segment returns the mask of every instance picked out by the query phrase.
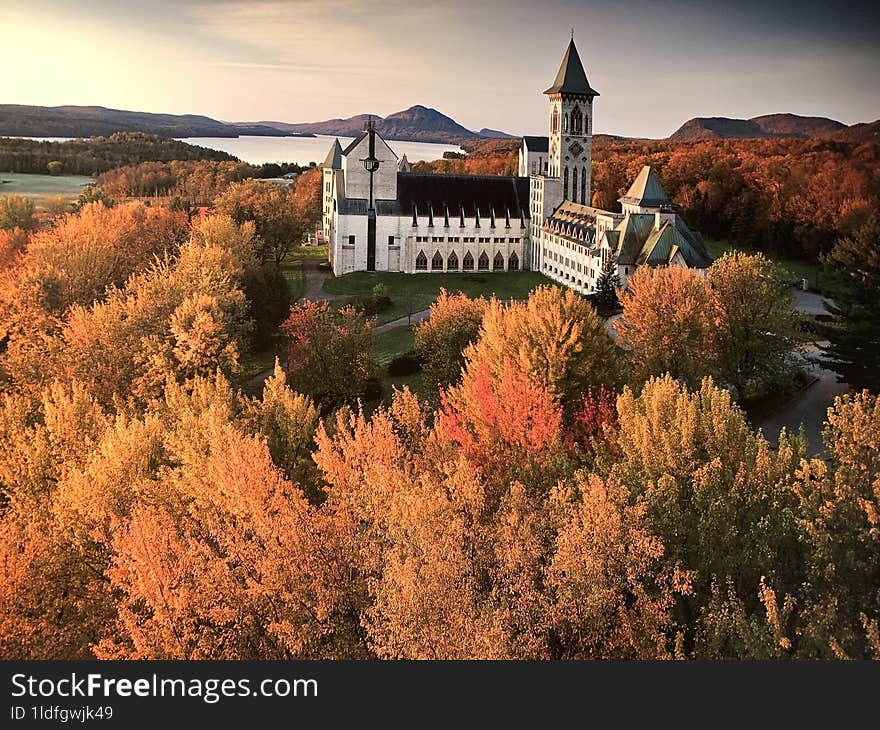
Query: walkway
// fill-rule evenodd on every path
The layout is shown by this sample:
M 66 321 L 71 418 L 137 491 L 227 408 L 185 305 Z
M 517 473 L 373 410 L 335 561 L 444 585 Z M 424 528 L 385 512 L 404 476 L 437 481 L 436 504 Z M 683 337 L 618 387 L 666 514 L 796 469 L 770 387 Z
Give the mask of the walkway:
M 329 269 L 323 270 L 319 268 L 319 263 L 315 261 L 305 261 L 303 264 L 303 273 L 305 282 L 304 293 L 302 297 L 296 303 L 301 304 L 307 301 L 329 301 L 340 298 L 341 295 L 334 294 L 330 294 L 324 291 L 323 287 L 325 280 L 331 277 L 332 273 Z

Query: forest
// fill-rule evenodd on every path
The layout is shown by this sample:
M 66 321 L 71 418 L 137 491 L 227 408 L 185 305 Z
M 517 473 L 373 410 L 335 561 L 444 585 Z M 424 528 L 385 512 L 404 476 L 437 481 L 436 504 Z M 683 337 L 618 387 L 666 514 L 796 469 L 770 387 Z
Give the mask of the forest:
M 230 182 L 205 211 L 126 200 L 83 202 L 78 210 L 32 226 L 23 211 L 0 232 L 0 651 L 7 658 L 257 659 L 622 658 L 880 658 L 880 400 L 866 390 L 839 398 L 828 413 L 824 458 L 799 433 L 765 434 L 753 430 L 737 400 L 788 379 L 804 327 L 777 266 L 761 255 L 726 254 L 702 277 L 683 269 L 640 270 L 621 299 L 616 341 L 590 302 L 570 291 L 544 285 L 514 303 L 443 294 L 415 333 L 416 350 L 435 387 L 423 398 L 404 388 L 382 403 L 369 403 L 371 320 L 360 311 L 323 302 L 293 305 L 277 267 L 290 216 L 304 222 L 319 209 L 320 171 L 296 194 L 257 182 Z M 242 389 L 243 361 L 270 338 L 279 338 L 283 355 L 258 394 Z M 864 243 L 843 238 L 831 250 L 844 272 Z
M 96 137 L 63 141 L 48 141 L 20 138 L 0 137 L 0 171 L 43 174 L 47 173 L 60 174 L 93 175 L 123 166 L 136 164 L 146 161 L 162 162 L 192 160 L 237 161 L 234 157 L 226 153 L 154 135 L 134 132 L 119 132 L 106 137 Z

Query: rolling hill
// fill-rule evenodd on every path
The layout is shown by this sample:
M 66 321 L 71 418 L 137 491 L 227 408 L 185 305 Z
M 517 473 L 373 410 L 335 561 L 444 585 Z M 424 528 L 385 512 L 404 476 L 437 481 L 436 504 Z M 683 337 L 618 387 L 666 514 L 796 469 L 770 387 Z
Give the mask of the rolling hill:
M 48 107 L 11 104 L 0 104 L 0 136 L 57 137 L 81 137 L 108 136 L 117 132 L 141 132 L 166 137 L 236 137 L 242 135 L 273 136 L 288 136 L 284 130 L 256 124 L 230 124 L 200 115 L 181 115 L 126 111 L 96 106 L 68 106 Z
M 376 129 L 385 138 L 391 140 L 443 143 L 458 143 L 464 140 L 478 139 L 486 135 L 469 130 L 435 109 L 420 105 L 416 105 L 409 108 L 384 117 L 377 115 L 361 114 L 347 118 L 339 118 L 316 122 L 300 123 L 290 123 L 270 121 L 261 121 L 257 124 L 274 127 L 287 132 L 306 132 L 315 134 L 354 137 L 363 130 L 366 122 L 371 118 L 376 121 Z
M 754 138 L 777 138 L 781 137 L 802 138 L 825 136 L 847 129 L 847 125 L 832 119 L 821 117 L 808 117 L 791 114 L 772 114 L 746 119 L 716 117 L 694 118 L 686 122 L 667 139 L 675 141 L 690 142 L 712 139 L 733 138 L 743 139 Z

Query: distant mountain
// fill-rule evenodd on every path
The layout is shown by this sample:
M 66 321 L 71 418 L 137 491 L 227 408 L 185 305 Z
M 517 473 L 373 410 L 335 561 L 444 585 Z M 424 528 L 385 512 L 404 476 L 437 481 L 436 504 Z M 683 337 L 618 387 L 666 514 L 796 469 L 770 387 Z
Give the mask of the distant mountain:
M 806 138 L 824 136 L 846 129 L 846 125 L 838 121 L 822 117 L 807 117 L 791 114 L 774 114 L 745 119 L 719 117 L 695 118 L 686 122 L 667 139 L 686 142 L 725 138 L 776 138 L 783 137 Z
M 286 132 L 307 132 L 315 134 L 351 137 L 357 136 L 363 129 L 368 119 L 372 118 L 376 123 L 376 130 L 385 138 L 391 140 L 443 143 L 455 143 L 484 136 L 469 130 L 435 109 L 420 105 L 416 105 L 402 111 L 383 117 L 376 115 L 361 114 L 354 117 L 296 124 L 281 122 L 263 121 L 258 124 L 275 127 Z
M 202 115 L 177 115 L 127 111 L 94 106 L 66 106 L 50 107 L 0 104 L 0 136 L 59 137 L 81 137 L 108 136 L 117 132 L 141 132 L 166 137 L 236 137 L 242 135 L 271 136 L 288 136 L 283 130 L 257 124 L 228 124 Z
M 501 131 L 488 128 L 482 128 L 477 134 L 482 137 L 489 138 L 502 138 L 500 139 L 509 138 L 518 138 L 517 135 L 512 135 Z
M 867 123 L 858 123 L 841 130 L 835 132 L 827 136 L 835 140 L 860 144 L 868 142 L 880 143 L 880 120 Z

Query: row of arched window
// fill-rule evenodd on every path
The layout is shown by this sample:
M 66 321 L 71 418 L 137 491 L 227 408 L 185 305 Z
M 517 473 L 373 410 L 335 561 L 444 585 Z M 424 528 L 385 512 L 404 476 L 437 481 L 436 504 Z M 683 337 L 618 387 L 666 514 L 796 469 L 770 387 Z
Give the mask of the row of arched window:
M 430 267 L 431 271 L 444 271 L 444 257 L 438 250 L 432 258 Z M 415 270 L 424 271 L 428 270 L 428 259 L 424 250 L 420 250 L 415 262 Z M 450 271 L 459 271 L 459 258 L 455 252 L 451 252 L 447 258 L 445 270 Z M 474 271 L 474 258 L 469 250 L 464 256 L 461 262 L 461 271 Z M 505 271 L 505 256 L 499 251 L 492 261 L 492 271 Z M 490 267 L 490 258 L 484 250 L 477 261 L 477 270 L 488 271 Z M 516 253 L 512 252 L 507 260 L 507 270 L 519 270 L 519 259 Z

